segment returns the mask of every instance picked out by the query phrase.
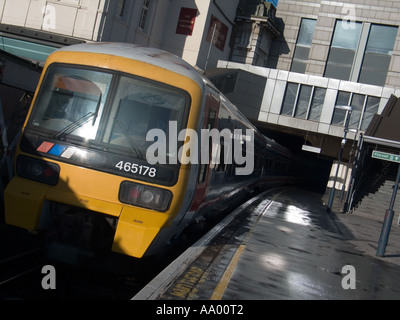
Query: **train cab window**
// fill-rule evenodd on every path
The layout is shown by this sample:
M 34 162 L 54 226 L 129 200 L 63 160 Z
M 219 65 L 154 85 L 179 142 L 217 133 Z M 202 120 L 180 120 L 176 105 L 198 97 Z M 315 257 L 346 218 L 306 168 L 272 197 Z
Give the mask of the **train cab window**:
M 106 150 L 111 149 L 118 153 L 143 158 L 148 148 L 154 141 L 146 142 L 146 137 L 149 130 L 157 128 L 162 130 L 167 138 L 169 134 L 170 122 L 176 122 L 177 133 L 181 131 L 186 125 L 190 102 L 190 97 L 187 92 L 161 83 L 141 78 L 95 69 L 64 65 L 54 64 L 48 70 L 28 123 L 28 129 L 57 140 L 73 140 L 77 143 L 90 141 L 88 145 Z M 177 157 L 167 153 L 167 157 Z
M 112 75 L 106 73 L 69 67 L 53 66 L 47 75 L 45 81 L 35 105 L 29 124 L 34 129 L 52 133 L 55 138 L 62 138 L 71 135 L 86 139 L 94 139 L 97 133 L 100 121 L 111 83 Z
M 174 89 L 140 79 L 122 76 L 119 82 L 118 87 L 110 113 L 109 119 L 106 127 L 103 142 L 124 149 L 138 149 L 139 153 L 146 154 L 146 150 L 153 141 L 150 142 L 146 141 L 147 132 L 152 129 L 161 129 L 168 138 L 169 122 L 176 122 L 178 132 L 184 127 L 185 123 L 188 100 L 187 94 Z

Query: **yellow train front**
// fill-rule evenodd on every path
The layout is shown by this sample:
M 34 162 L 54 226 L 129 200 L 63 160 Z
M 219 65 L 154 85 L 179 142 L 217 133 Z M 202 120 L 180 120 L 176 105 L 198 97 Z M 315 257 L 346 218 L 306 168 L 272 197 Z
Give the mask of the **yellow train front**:
M 291 156 L 287 149 L 265 137 L 205 78 L 198 71 L 176 56 L 161 50 L 126 44 L 110 43 L 79 44 L 63 48 L 49 56 L 22 131 L 15 158 L 15 176 L 4 191 L 6 223 L 30 230 L 37 230 L 46 235 L 46 246 L 52 257 L 94 255 L 112 251 L 139 258 L 160 253 L 189 226 L 200 224 L 241 200 L 247 193 L 255 188 L 276 186 L 287 182 Z
M 195 70 L 178 58 L 163 51 L 124 44 L 80 44 L 56 51 L 48 58 L 26 121 L 23 128 L 15 159 L 15 175 L 5 190 L 6 223 L 30 230 L 44 230 L 54 249 L 79 248 L 79 254 L 89 254 L 110 250 L 139 258 L 152 253 L 149 247 L 156 248 L 158 239 L 162 240 L 162 234 L 158 237 L 160 230 L 165 230 L 183 214 L 186 190 L 191 172 L 190 165 L 182 164 L 178 161 L 152 165 L 146 159 L 146 153 L 153 142 L 146 141 L 146 134 L 153 128 L 165 130 L 168 137 L 168 123 L 173 123 L 177 132 L 184 128 L 198 129 L 204 83 Z M 165 156 L 169 159 L 177 159 L 178 154 L 169 152 Z

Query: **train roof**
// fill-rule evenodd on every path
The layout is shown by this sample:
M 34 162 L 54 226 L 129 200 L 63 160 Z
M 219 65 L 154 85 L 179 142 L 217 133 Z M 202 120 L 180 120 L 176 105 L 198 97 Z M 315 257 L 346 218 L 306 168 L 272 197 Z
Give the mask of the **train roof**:
M 160 49 L 142 46 L 134 44 L 113 42 L 98 42 L 94 43 L 87 43 L 67 46 L 57 50 L 56 52 L 83 52 L 110 55 L 126 58 L 150 64 L 185 76 L 195 81 L 202 87 L 205 81 L 203 76 L 192 66 L 176 55 Z

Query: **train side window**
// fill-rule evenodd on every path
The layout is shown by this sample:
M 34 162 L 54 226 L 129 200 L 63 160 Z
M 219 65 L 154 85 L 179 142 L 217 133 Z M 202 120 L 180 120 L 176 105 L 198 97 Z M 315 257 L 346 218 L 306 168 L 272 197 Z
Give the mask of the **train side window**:
M 225 155 L 224 157 L 225 151 L 225 147 L 224 142 L 221 141 L 224 138 L 221 138 L 220 142 L 220 150 L 219 163 L 217 167 L 217 171 L 220 172 L 225 171 L 226 167 L 225 160 Z
M 208 116 L 206 123 L 205 129 L 210 130 L 213 128 L 214 128 L 216 116 L 216 111 L 212 109 L 211 109 Z M 199 180 L 198 182 L 201 183 L 205 181 L 207 174 L 207 166 L 208 168 L 209 164 L 202 164 L 200 169 Z M 211 154 L 212 146 L 212 140 L 210 137 L 208 142 L 209 146 L 209 151 L 208 149 L 209 155 Z M 203 149 L 202 152 L 204 152 Z
M 207 123 L 206 129 L 211 130 L 213 127 L 214 129 L 215 124 L 216 114 L 216 110 L 212 109 L 211 109 L 209 113 L 209 115 Z
M 205 181 L 206 176 L 207 172 L 206 167 L 207 169 L 207 165 L 206 164 L 202 164 L 200 168 L 200 170 L 198 182 L 201 183 Z
M 218 113 L 219 105 L 219 99 L 211 94 L 210 93 L 207 97 L 205 111 L 206 109 L 206 117 L 204 127 L 204 129 L 210 130 L 216 127 L 216 122 Z M 207 175 L 208 170 L 207 169 L 209 165 L 210 164 L 201 164 L 198 180 L 199 184 L 205 182 Z M 209 156 L 211 156 L 212 148 L 212 140 L 210 137 L 209 146 Z

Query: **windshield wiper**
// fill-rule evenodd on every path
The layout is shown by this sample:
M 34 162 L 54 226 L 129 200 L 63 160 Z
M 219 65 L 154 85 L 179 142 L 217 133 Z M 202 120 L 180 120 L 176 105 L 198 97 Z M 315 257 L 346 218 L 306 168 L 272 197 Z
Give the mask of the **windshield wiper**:
M 140 160 L 145 160 L 143 154 L 142 154 L 134 141 L 127 131 L 125 129 L 118 119 L 113 120 L 117 123 L 126 139 L 128 140 L 129 144 L 130 147 L 133 152 L 136 153 L 136 154 Z
M 93 117 L 95 116 L 95 113 L 91 112 L 90 112 L 78 119 L 59 131 L 54 135 L 54 138 L 60 140 L 64 138 L 68 135 L 70 134 L 77 129 L 81 127 L 86 123 Z
M 62 139 L 66 137 L 66 136 L 70 134 L 77 129 L 81 127 L 85 124 L 92 118 L 93 118 L 93 126 L 97 118 L 102 98 L 102 95 L 100 95 L 97 104 L 95 111 L 96 112 L 89 112 L 80 118 L 70 124 L 56 133 L 53 137 L 57 139 Z

